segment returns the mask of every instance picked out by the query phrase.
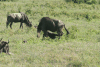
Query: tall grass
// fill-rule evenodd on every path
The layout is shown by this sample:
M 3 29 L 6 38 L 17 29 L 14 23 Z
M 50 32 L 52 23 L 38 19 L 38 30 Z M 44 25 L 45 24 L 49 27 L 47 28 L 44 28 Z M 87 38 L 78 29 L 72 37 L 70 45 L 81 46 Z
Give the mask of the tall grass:
M 65 2 L 65 0 L 61 1 L 62 0 L 50 0 L 52 1 L 46 0 L 42 0 L 44 1 L 38 0 L 19 0 L 15 2 L 9 1 L 0 1 L 0 38 L 3 38 L 4 41 L 10 40 L 9 46 L 11 55 L 7 55 L 4 53 L 0 54 L 0 66 L 3 67 L 40 67 L 38 66 L 45 67 L 99 67 L 100 65 L 100 44 L 100 22 L 99 24 L 100 18 L 100 9 L 99 4 L 87 4 L 81 3 L 79 4 L 71 2 Z M 30 21 L 32 21 L 33 26 L 38 25 L 41 18 L 45 16 L 56 19 L 61 20 L 65 23 L 66 28 L 69 30 L 70 34 L 66 36 L 66 32 L 67 31 L 63 30 L 64 34 L 59 41 L 58 37 L 54 39 L 47 38 L 43 39 L 43 32 L 41 32 L 41 37 L 39 38 L 35 37 L 37 36 L 37 31 L 34 27 L 30 28 L 28 28 L 24 23 L 23 25 L 23 29 L 19 29 L 20 23 L 13 23 L 12 28 L 11 30 L 10 27 L 6 28 L 6 23 L 7 15 L 15 12 L 22 12 L 26 13 Z M 23 39 L 27 41 L 27 43 L 22 43 Z

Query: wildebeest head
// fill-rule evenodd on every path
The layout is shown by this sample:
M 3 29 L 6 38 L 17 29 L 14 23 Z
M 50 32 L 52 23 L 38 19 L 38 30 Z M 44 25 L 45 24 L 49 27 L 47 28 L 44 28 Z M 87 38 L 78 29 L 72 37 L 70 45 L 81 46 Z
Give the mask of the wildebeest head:
M 9 43 L 9 39 L 8 42 L 4 41 L 1 42 L 1 44 L 8 44 Z
M 4 53 L 9 54 L 9 44 L 8 46 L 9 41 L 8 39 L 8 42 L 4 41 L 1 41 L 0 46 L 0 53 L 2 52 L 6 52 Z
M 29 27 L 32 27 L 32 22 L 27 22 L 29 23 Z
M 29 27 L 32 27 L 32 22 L 29 21 L 25 24 Z
M 4 47 L 5 45 L 9 43 L 9 39 L 8 42 L 4 41 L 1 41 L 0 48 L 0 49 Z

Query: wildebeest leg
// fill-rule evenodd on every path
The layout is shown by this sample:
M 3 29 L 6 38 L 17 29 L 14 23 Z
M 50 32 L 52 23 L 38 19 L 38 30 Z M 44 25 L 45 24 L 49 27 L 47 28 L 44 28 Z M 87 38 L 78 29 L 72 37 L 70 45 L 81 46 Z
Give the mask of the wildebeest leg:
M 7 21 L 6 23 L 6 27 L 7 29 L 10 22 Z
M 8 51 L 8 46 L 7 43 L 3 49 L 3 51 L 7 54 L 8 53 L 7 49 Z
M 11 22 L 10 27 L 12 30 L 12 23 L 14 22 Z
M 40 35 L 41 29 L 37 29 L 37 36 L 39 39 Z
M 59 40 L 60 38 L 60 32 L 58 32 Z
M 3 47 L 0 51 L 1 54 L 3 51 Z
M 60 36 L 64 35 L 63 34 L 62 30 L 60 29 L 59 28 L 57 32 L 60 40 Z
M 44 34 L 43 33 L 43 37 L 48 37 L 48 35 L 47 30 L 43 30 Z
M 9 47 L 7 47 L 6 50 L 6 54 L 9 54 Z
M 23 30 L 23 25 L 21 21 L 20 25 L 20 29 L 22 27 Z

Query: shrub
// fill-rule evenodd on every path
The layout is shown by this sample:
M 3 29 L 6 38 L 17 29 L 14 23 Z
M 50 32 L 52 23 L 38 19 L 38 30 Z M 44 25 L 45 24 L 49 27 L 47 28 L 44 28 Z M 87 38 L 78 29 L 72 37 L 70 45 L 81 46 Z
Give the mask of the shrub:
M 0 0 L 1 1 L 11 1 L 14 2 L 19 0 Z
M 80 4 L 81 3 L 92 4 L 96 4 L 98 2 L 95 0 L 90 1 L 92 0 L 64 0 L 67 2 L 72 2 Z M 99 3 L 100 3 L 100 2 L 99 1 Z
M 64 0 L 67 2 L 72 2 L 72 0 Z
M 82 62 L 77 61 L 79 62 L 74 61 L 76 62 L 72 62 L 67 65 L 67 67 L 82 67 Z
M 89 0 L 65 0 L 66 2 L 70 2 L 79 3 L 85 3 Z
M 96 0 L 92 0 L 91 2 L 92 4 L 96 4 L 98 2 Z
M 100 4 L 100 0 L 99 0 L 99 4 Z
M 8 1 L 6 0 L 0 0 L 1 1 Z
M 84 0 L 71 0 L 75 2 L 73 3 L 84 3 Z
M 85 3 L 90 4 L 96 4 L 98 2 L 95 0 L 91 0 L 93 1 L 88 1 Z
M 22 6 L 18 7 L 18 12 L 21 12 L 21 7 Z
M 85 18 L 90 21 L 92 19 L 90 15 L 91 14 L 86 14 Z
M 11 9 L 11 13 L 15 13 L 16 11 L 13 9 Z
M 31 14 L 31 10 L 30 9 L 26 9 L 25 14 Z

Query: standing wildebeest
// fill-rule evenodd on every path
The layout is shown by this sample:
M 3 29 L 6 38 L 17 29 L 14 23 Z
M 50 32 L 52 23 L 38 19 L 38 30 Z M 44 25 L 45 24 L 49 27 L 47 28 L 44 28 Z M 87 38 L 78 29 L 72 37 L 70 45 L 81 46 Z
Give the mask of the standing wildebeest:
M 63 33 L 62 31 L 63 27 L 64 27 L 67 32 L 68 35 L 69 33 L 69 32 L 66 28 L 64 23 L 60 20 L 50 19 L 52 18 L 47 17 L 43 17 L 40 21 L 38 26 L 37 29 L 37 37 L 41 37 L 40 36 L 41 29 L 44 33 L 43 37 L 46 36 L 48 36 L 47 30 L 54 32 L 57 31 L 59 37 L 59 39 L 61 35 L 62 37 Z
M 22 27 L 23 29 L 23 24 L 24 22 L 27 26 L 32 27 L 32 24 L 29 20 L 26 14 L 25 14 L 21 12 L 22 13 L 13 13 L 8 15 L 7 17 L 6 28 L 7 26 L 7 29 L 10 22 L 10 27 L 12 30 L 12 23 L 14 22 L 17 23 L 15 22 L 20 22 L 20 29 Z
M 1 41 L 2 39 L 0 41 L 1 42 L 0 45 L 0 54 L 2 52 L 6 52 L 4 53 L 9 54 L 9 44 L 8 46 L 9 41 L 8 39 L 8 42 L 4 41 Z

